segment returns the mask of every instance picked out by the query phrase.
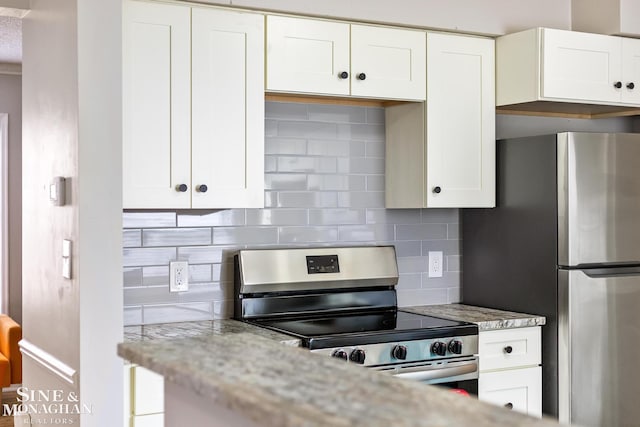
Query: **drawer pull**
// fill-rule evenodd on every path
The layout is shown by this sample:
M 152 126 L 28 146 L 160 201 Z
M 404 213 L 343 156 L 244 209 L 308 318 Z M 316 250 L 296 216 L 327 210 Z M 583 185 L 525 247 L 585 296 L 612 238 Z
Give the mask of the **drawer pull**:
M 508 354 L 512 353 L 513 349 L 512 346 L 507 346 L 505 347 L 504 348 L 504 352 Z
M 513 408 L 513 404 L 510 402 L 506 404 L 505 403 L 504 407 L 510 410 L 514 409 Z

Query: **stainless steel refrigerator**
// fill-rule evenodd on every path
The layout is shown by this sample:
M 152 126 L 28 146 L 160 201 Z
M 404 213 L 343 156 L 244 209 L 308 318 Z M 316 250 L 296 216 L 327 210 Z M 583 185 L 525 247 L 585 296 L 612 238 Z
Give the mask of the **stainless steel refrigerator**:
M 609 427 L 639 425 L 640 421 L 640 134 L 570 133 L 502 140 L 497 142 L 497 207 L 493 209 L 463 209 L 461 215 L 462 229 L 462 299 L 463 303 L 545 315 L 548 322 L 542 329 L 543 412 L 580 425 Z

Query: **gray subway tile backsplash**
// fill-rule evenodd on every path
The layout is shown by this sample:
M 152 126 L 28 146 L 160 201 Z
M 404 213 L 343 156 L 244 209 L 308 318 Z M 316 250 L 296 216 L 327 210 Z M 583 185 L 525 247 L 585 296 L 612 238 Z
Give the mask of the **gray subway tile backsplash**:
M 183 211 L 178 214 L 177 221 L 178 227 L 204 227 L 227 226 L 241 226 L 245 224 L 245 219 L 244 210 L 217 210 L 215 211 Z
M 142 245 L 146 247 L 161 246 L 174 246 L 197 245 L 210 245 L 212 238 L 211 228 L 174 228 L 170 229 L 153 229 L 143 230 L 142 237 Z
M 134 230 L 127 229 L 123 229 L 123 247 L 127 248 L 128 247 L 141 247 L 141 230 L 132 229 Z
M 165 211 L 127 211 L 123 213 L 123 253 L 124 321 L 127 325 L 227 318 L 233 315 L 233 269 L 232 254 L 239 248 L 284 246 L 385 244 L 395 245 L 399 268 L 398 300 L 399 306 L 459 302 L 461 238 L 458 209 L 384 209 L 384 108 L 267 102 L 265 106 L 265 209 L 191 210 Z M 190 290 L 183 293 L 168 293 L 169 261 L 182 260 L 189 262 Z M 444 251 L 445 269 L 443 278 L 429 278 L 427 273 L 428 251 Z
M 360 107 L 329 105 L 322 104 L 312 105 L 314 104 L 308 106 L 308 113 L 309 120 L 339 123 L 366 123 L 366 109 Z

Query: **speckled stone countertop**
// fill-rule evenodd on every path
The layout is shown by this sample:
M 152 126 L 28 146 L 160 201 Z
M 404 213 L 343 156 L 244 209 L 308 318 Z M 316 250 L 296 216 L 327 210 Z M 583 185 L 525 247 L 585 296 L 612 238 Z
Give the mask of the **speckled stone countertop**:
M 238 412 L 259 424 L 268 427 L 334 427 L 358 425 L 372 427 L 455 427 L 471 425 L 478 427 L 517 426 L 557 426 L 556 421 L 536 419 L 410 380 L 395 378 L 387 374 L 312 353 L 305 349 L 287 346 L 249 330 L 241 332 L 231 323 L 234 332 L 204 333 L 185 338 L 173 338 L 162 335 L 160 339 L 131 340 L 118 346 L 118 354 L 125 359 L 163 375 L 165 379 L 187 388 L 200 396 Z
M 543 316 L 492 309 L 461 304 L 446 304 L 442 305 L 417 306 L 407 307 L 400 307 L 401 310 L 459 321 L 464 321 L 477 324 L 479 331 L 501 329 L 540 326 L 546 324 L 546 318 Z
M 136 342 L 152 340 L 163 340 L 196 337 L 206 338 L 212 336 L 230 335 L 242 333 L 247 333 L 259 336 L 288 346 L 299 347 L 301 343 L 299 339 L 291 336 L 251 325 L 246 323 L 231 319 L 221 319 L 223 320 L 197 321 L 146 325 L 142 326 L 128 326 L 124 328 L 124 338 L 125 342 Z

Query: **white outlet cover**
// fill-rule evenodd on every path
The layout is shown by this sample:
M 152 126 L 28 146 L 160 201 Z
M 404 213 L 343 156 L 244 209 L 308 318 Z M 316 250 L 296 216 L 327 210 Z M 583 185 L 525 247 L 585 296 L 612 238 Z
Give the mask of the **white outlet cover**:
M 188 262 L 184 261 L 177 261 L 175 262 L 170 262 L 170 292 L 183 292 L 188 291 L 189 284 L 188 279 L 189 274 L 188 271 Z
M 428 251 L 428 277 L 443 277 L 443 251 Z

